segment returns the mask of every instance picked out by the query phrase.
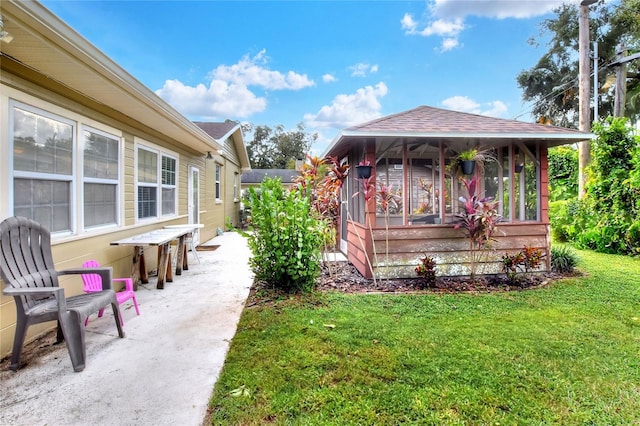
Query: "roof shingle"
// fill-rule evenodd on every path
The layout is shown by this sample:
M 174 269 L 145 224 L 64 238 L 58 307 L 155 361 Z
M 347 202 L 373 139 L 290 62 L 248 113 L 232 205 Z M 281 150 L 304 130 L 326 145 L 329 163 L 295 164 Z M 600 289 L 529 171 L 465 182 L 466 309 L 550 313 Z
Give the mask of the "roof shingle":
M 344 129 L 342 134 L 359 133 L 367 133 L 438 134 L 528 134 L 549 135 L 585 134 L 577 130 L 553 126 L 531 123 L 448 110 L 426 106 L 420 106 L 413 109 L 383 117 L 361 124 Z
M 239 124 L 235 122 L 193 122 L 198 126 L 215 139 L 218 140 L 225 136 L 231 130 Z

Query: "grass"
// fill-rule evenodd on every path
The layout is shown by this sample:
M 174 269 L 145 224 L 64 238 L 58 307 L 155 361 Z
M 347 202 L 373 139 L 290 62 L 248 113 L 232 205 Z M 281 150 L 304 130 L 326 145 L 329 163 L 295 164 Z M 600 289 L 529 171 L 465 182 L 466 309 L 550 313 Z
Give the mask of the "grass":
M 331 293 L 282 300 L 268 306 L 245 310 L 210 403 L 210 424 L 373 425 L 419 424 L 448 425 L 488 424 L 515 425 L 640 425 L 640 259 L 578 251 L 583 277 L 565 279 L 538 290 L 495 294 L 423 295 L 354 295 Z

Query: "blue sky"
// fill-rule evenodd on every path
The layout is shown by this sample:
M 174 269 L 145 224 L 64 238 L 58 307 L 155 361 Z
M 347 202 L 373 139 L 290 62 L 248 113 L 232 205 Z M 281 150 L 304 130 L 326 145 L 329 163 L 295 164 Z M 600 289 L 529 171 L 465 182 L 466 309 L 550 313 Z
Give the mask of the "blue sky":
M 563 0 L 446 0 L 400 1 L 79 1 L 43 0 L 43 4 L 127 71 L 190 119 L 196 121 L 222 121 L 229 119 L 272 127 L 281 124 L 290 130 L 302 122 L 308 132 L 318 132 L 319 138 L 311 150 L 319 155 L 340 129 L 379 117 L 425 105 L 531 122 L 530 105 L 522 103 L 516 77 L 520 71 L 531 68 L 546 50 L 545 45 L 531 46 L 527 41 L 532 37 L 540 38 L 540 25 Z

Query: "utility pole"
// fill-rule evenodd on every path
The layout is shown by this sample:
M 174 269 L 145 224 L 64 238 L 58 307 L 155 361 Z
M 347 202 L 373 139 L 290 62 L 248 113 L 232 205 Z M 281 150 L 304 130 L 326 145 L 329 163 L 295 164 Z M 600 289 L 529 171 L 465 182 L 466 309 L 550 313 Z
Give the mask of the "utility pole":
M 628 56 L 624 56 L 625 50 L 624 46 L 620 45 L 617 49 L 617 53 L 616 60 L 608 65 L 608 67 L 617 67 L 616 72 L 615 97 L 614 98 L 614 117 L 620 117 L 624 116 L 626 99 L 626 86 L 627 72 L 626 63 L 640 58 L 640 53 L 633 54 Z
M 579 8 L 579 130 L 586 132 L 590 132 L 590 73 L 589 50 L 589 5 L 596 3 L 598 0 L 581 0 Z M 586 192 L 585 187 L 587 177 L 585 172 L 586 168 L 590 161 L 590 140 L 579 142 L 579 198 L 583 198 Z
M 593 121 L 595 124 L 599 119 L 599 86 L 598 71 L 599 73 L 598 66 L 598 43 L 596 39 L 593 45 L 594 56 L 593 61 L 594 78 L 593 79 L 593 89 L 594 93 L 593 98 L 594 102 Z
M 620 117 L 624 116 L 626 97 L 626 90 L 627 70 L 626 63 L 620 63 L 616 70 L 616 79 L 614 103 L 614 117 Z M 619 62 L 624 58 L 625 52 L 625 48 L 623 44 L 617 45 L 616 57 L 616 61 Z

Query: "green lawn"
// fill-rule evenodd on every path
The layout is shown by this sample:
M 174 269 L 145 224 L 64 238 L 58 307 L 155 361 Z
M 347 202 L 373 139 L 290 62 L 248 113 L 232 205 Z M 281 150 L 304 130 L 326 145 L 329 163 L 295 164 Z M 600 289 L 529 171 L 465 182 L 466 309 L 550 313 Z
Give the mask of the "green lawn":
M 272 305 L 245 310 L 210 404 L 212 424 L 321 424 L 388 425 L 405 423 L 443 425 L 525 425 L 529 424 L 594 425 L 640 425 L 640 260 L 577 250 L 582 277 L 562 280 L 542 289 L 520 292 L 473 295 L 364 295 L 322 294 L 280 301 Z

